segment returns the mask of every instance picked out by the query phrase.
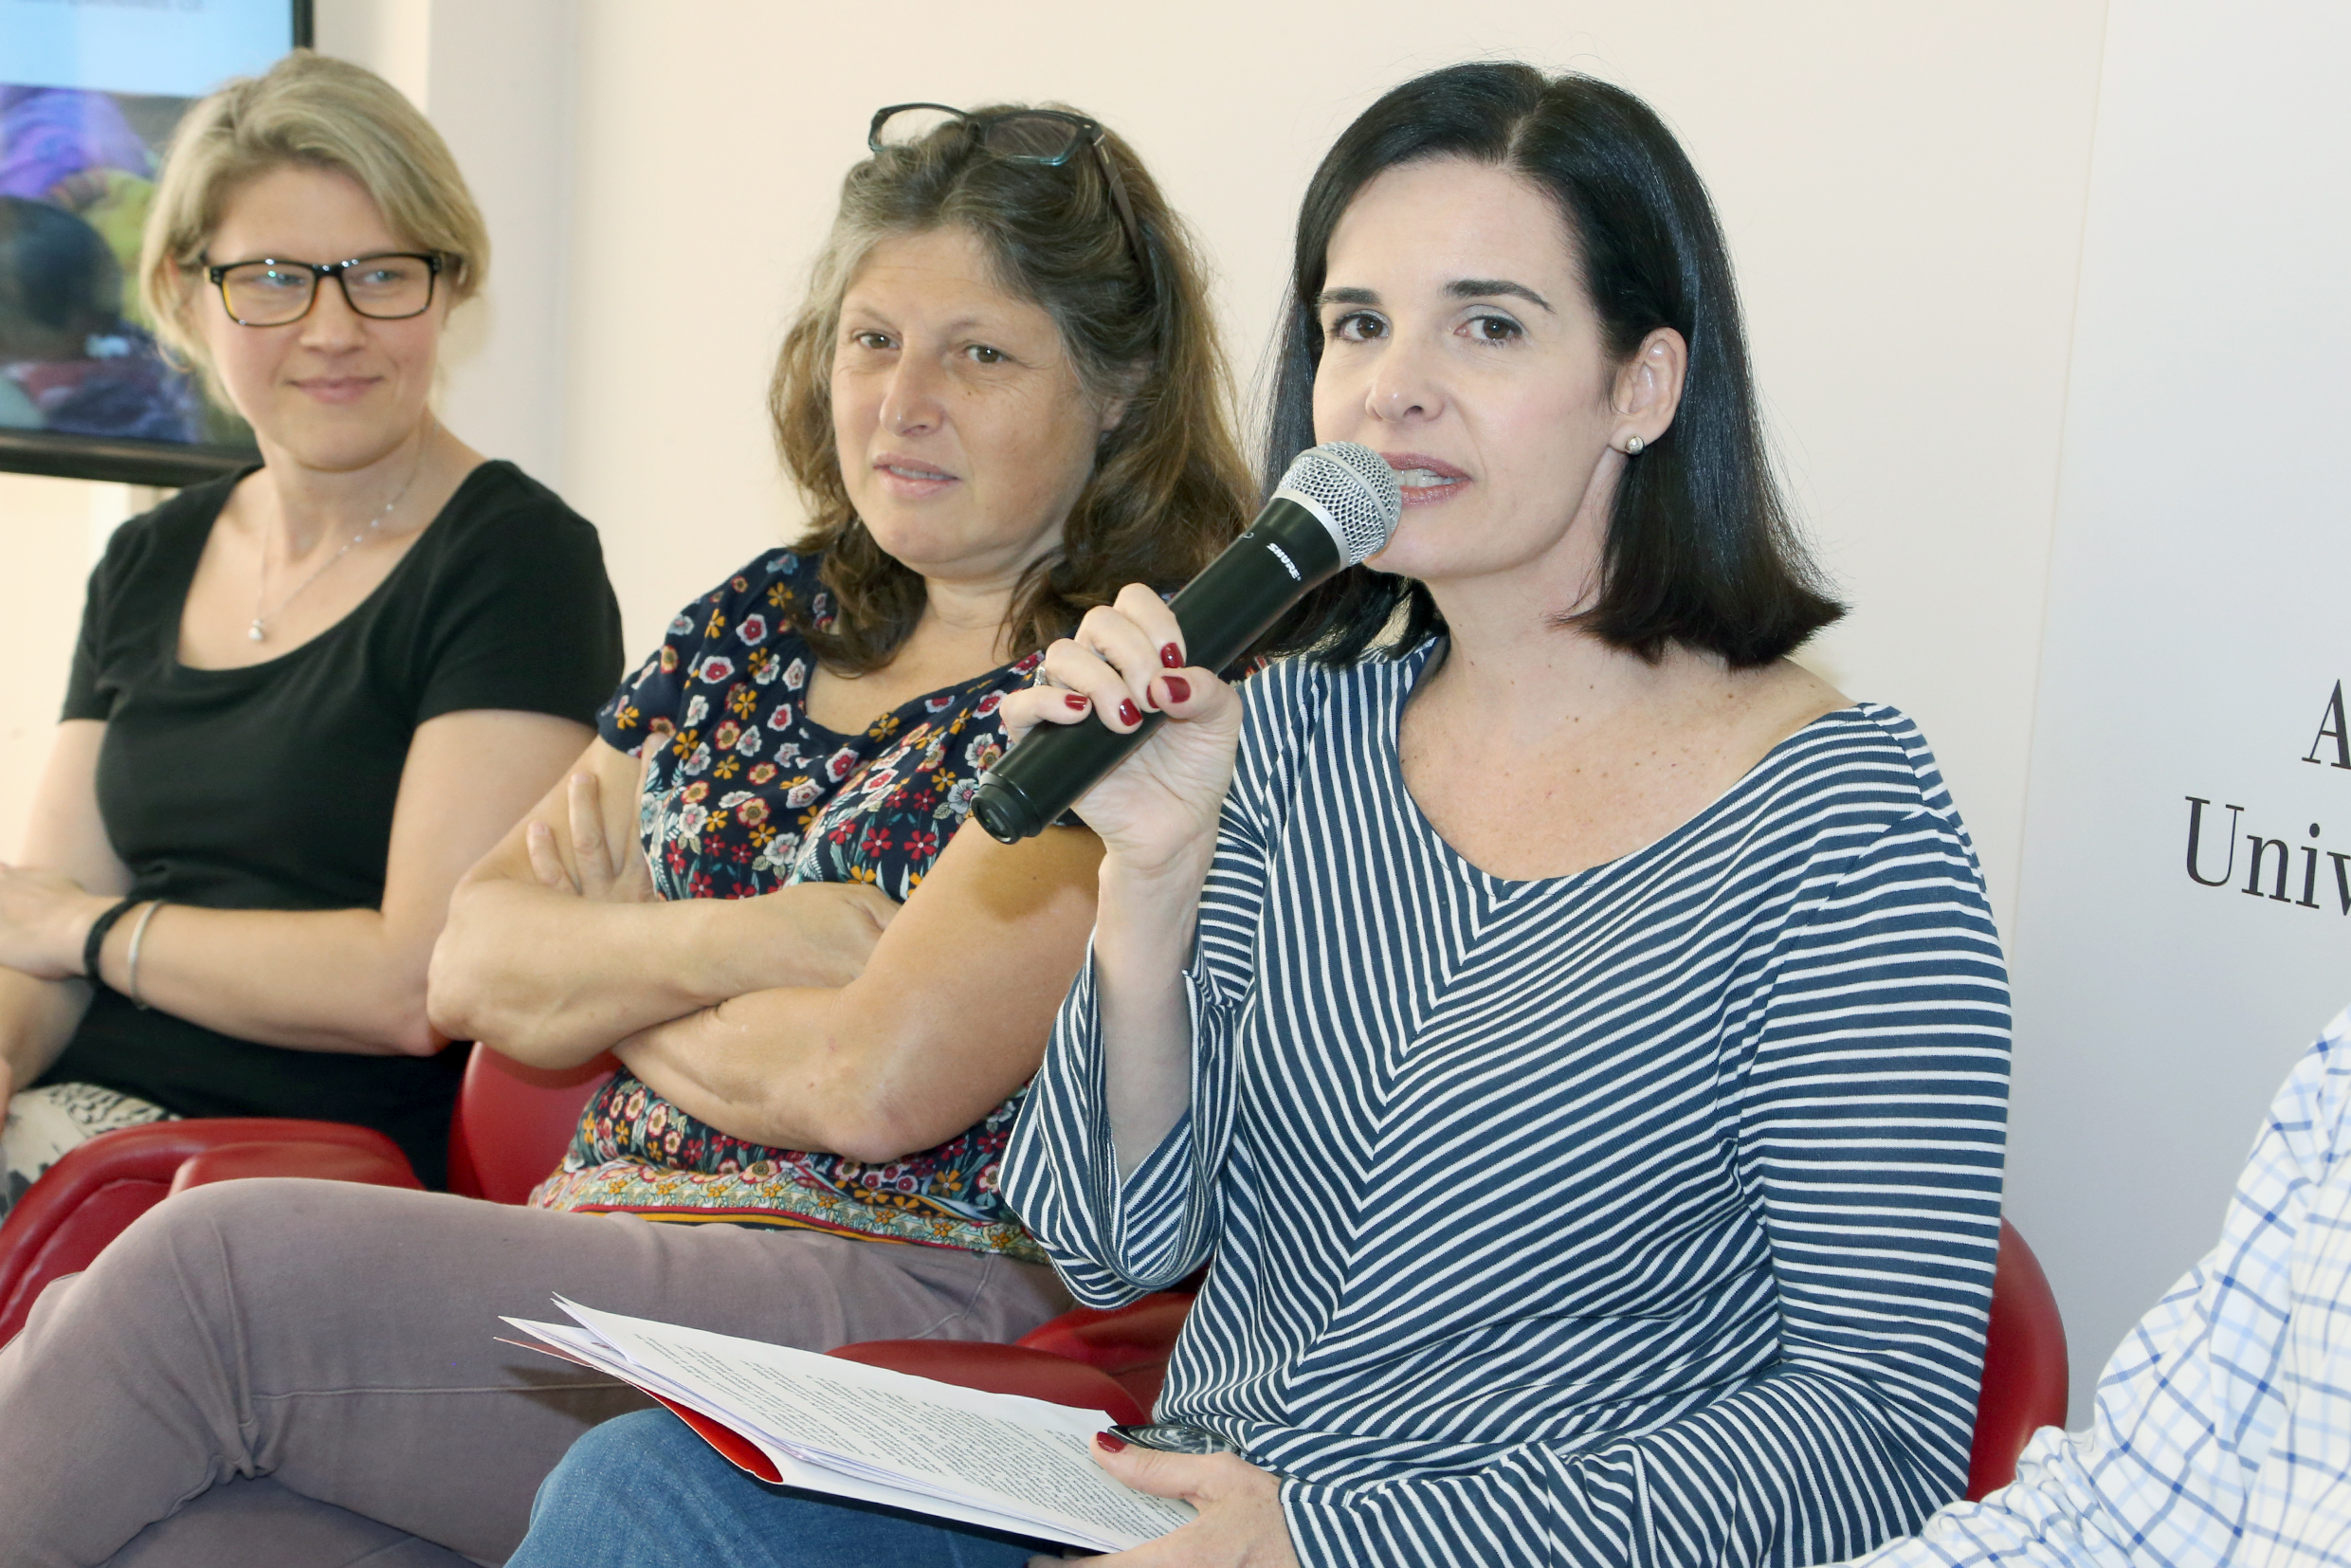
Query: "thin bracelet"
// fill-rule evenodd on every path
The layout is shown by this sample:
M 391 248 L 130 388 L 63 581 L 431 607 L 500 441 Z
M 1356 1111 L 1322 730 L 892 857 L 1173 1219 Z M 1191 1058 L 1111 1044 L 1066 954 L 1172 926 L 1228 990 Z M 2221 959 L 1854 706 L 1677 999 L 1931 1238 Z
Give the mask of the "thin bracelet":
M 126 994 L 137 1009 L 147 1012 L 149 1005 L 139 996 L 138 973 L 143 940 L 151 922 L 163 904 L 162 900 L 149 902 L 133 928 L 128 948 L 126 963 Z
M 135 898 L 124 898 L 95 919 L 86 934 L 82 956 L 82 976 L 96 986 L 104 987 L 105 983 L 100 973 L 100 953 L 105 939 L 117 923 L 140 902 Z

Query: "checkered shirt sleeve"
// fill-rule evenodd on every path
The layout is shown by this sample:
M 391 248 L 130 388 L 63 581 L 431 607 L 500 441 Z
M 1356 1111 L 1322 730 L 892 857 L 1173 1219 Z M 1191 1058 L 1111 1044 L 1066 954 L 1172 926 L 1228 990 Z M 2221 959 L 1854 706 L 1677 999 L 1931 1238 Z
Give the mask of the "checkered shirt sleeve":
M 1979 1502 L 1941 1510 L 1919 1534 L 1863 1559 L 1872 1568 L 1974 1568 L 1981 1563 L 2078 1568 L 2283 1568 L 2351 1562 L 2351 1010 L 2344 1011 L 2299 1063 L 2274 1103 L 2232 1199 L 2219 1244 L 2138 1323 L 2100 1377 L 2093 1427 L 2076 1434 L 2045 1428 L 2024 1450 L 2015 1483 Z

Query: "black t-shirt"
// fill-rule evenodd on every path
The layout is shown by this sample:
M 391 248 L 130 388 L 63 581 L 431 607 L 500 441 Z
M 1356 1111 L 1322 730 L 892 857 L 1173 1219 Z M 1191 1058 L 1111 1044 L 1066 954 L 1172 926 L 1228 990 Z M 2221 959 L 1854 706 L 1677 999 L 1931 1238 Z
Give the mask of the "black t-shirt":
M 133 874 L 136 896 L 218 909 L 320 910 L 381 905 L 396 794 L 414 729 L 438 715 L 471 709 L 528 710 L 591 723 L 621 672 L 619 616 L 593 527 L 509 463 L 478 466 L 381 584 L 337 626 L 276 659 L 236 669 L 191 669 L 176 659 L 180 614 L 210 528 L 240 475 L 191 488 L 118 529 L 92 577 L 63 717 L 108 722 L 96 774 L 99 805 L 112 847 Z M 97 1083 L 190 1116 L 278 1116 L 361 1122 L 393 1137 L 429 1185 L 441 1184 L 462 1050 L 428 1059 L 300 1050 L 245 1042 L 131 1002 L 103 987 L 44 1083 Z

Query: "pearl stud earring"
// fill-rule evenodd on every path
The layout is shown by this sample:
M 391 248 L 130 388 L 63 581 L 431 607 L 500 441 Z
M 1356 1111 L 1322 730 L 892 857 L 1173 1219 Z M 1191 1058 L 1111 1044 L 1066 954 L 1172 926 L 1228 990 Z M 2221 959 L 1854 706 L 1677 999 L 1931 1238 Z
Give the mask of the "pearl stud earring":
M 1637 435 L 1631 435 L 1627 439 L 1624 450 L 1626 455 L 1630 457 L 1638 456 L 1644 448 L 1645 444 L 1642 438 Z

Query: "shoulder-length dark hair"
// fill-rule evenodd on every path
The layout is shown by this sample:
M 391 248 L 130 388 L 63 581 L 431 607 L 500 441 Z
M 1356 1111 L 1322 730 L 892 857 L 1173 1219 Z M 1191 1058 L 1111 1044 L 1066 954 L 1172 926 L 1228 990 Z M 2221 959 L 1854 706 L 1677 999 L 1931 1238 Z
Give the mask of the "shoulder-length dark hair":
M 1058 551 L 1033 567 L 1013 594 L 1006 640 L 1016 656 L 1067 634 L 1085 611 L 1137 580 L 1165 591 L 1181 586 L 1244 529 L 1248 515 L 1248 474 L 1233 433 L 1228 375 L 1210 316 L 1203 275 L 1189 238 L 1143 165 L 1116 134 L 1104 134 L 1098 152 L 1115 164 L 1146 256 L 1130 243 L 1095 148 L 1054 167 L 996 156 L 975 143 L 962 122 L 950 122 L 918 142 L 886 147 L 851 169 L 806 301 L 787 333 L 772 380 L 769 402 L 780 455 L 812 512 L 808 546 L 824 551 L 821 574 L 838 608 L 826 625 L 797 627 L 828 665 L 853 674 L 886 665 L 916 625 L 925 601 L 923 579 L 883 551 L 855 514 L 840 470 L 829 391 L 843 297 L 865 259 L 883 239 L 955 227 L 971 231 L 992 258 L 1001 285 L 1050 314 L 1087 392 L 1103 400 L 1128 399 L 1120 424 L 1100 442 L 1092 472 L 1067 518 Z M 995 105 L 972 114 L 994 117 L 1022 106 Z
M 1673 643 L 1717 653 L 1734 666 L 1756 666 L 1781 657 L 1842 613 L 1795 536 L 1764 452 L 1730 263 L 1712 204 L 1687 157 L 1655 113 L 1630 93 L 1581 74 L 1550 78 L 1521 63 L 1478 63 L 1439 69 L 1391 90 L 1349 126 L 1317 170 L 1301 208 L 1286 314 L 1277 347 L 1266 474 L 1268 490 L 1296 454 L 1313 444 L 1312 390 L 1322 344 L 1319 309 L 1331 235 L 1357 193 L 1384 170 L 1417 161 L 1458 157 L 1517 173 L 1553 198 L 1575 240 L 1584 288 L 1620 363 L 1657 327 L 1674 328 L 1689 347 L 1685 390 L 1671 428 L 1627 465 L 1608 523 L 1597 600 L 1567 621 L 1653 662 Z M 1352 663 L 1376 647 L 1397 655 L 1444 629 L 1435 602 L 1420 583 L 1357 566 L 1316 590 L 1269 639 L 1269 652 L 1310 650 L 1329 664 Z

